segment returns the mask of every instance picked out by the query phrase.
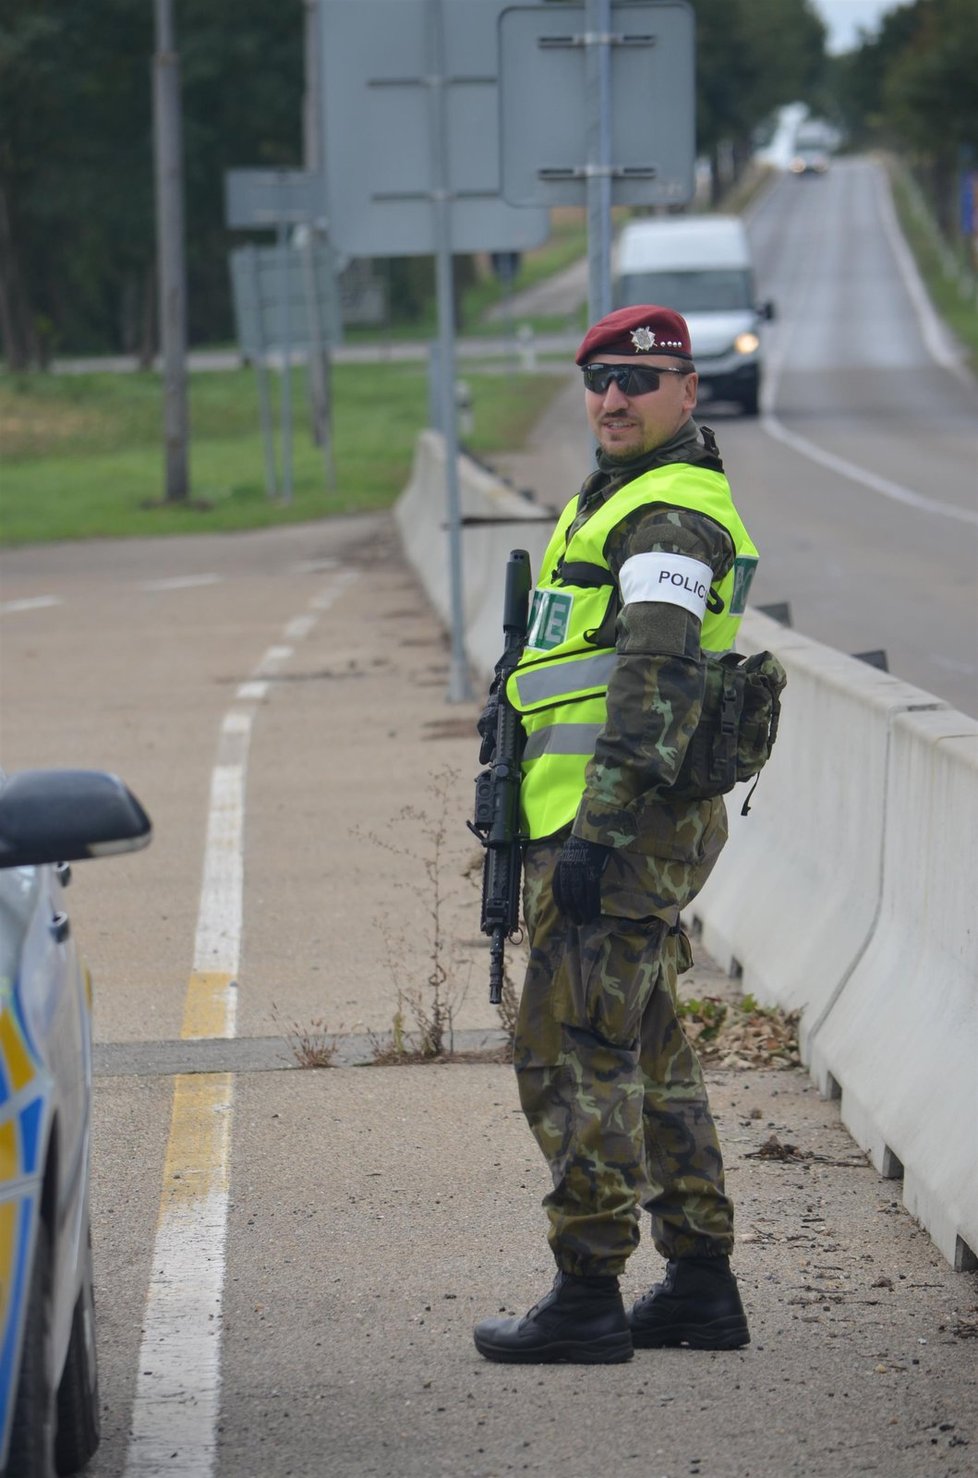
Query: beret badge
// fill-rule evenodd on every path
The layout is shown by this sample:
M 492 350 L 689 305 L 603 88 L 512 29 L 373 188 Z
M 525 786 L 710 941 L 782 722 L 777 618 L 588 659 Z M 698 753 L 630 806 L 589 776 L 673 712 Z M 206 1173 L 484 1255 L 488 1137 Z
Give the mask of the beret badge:
M 655 333 L 648 327 L 642 326 L 631 331 L 631 340 L 637 352 L 647 352 L 654 348 L 656 343 Z

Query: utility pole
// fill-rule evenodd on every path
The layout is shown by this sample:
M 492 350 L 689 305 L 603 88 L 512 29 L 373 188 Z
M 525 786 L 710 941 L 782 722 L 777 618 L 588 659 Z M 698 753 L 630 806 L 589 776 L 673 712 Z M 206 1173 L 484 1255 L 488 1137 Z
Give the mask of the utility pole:
M 585 89 L 588 113 L 588 154 L 586 172 L 586 199 L 589 257 L 589 322 L 594 323 L 611 310 L 610 264 L 612 187 L 611 0 L 587 0 L 586 15 Z
M 166 502 L 186 501 L 189 492 L 186 342 L 186 283 L 184 249 L 182 146 L 179 59 L 174 39 L 173 0 L 155 0 L 155 51 L 153 73 L 154 148 L 157 217 L 157 246 L 160 328 L 164 386 L 165 492 Z
M 321 172 L 321 80 L 319 46 L 319 0 L 304 0 L 305 13 L 304 28 L 303 164 L 306 171 L 315 174 Z M 314 442 L 325 448 L 328 485 L 335 488 L 335 469 L 332 465 L 331 438 L 331 368 L 328 350 L 314 338 L 308 352 L 311 428 Z M 309 224 L 309 245 L 306 249 L 307 271 L 311 270 L 313 255 L 318 234 L 316 226 Z

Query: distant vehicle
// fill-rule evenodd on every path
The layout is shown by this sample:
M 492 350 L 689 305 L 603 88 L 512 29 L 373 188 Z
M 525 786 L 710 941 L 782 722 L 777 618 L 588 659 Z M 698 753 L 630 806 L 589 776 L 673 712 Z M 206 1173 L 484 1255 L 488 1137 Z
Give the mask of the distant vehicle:
M 89 1157 L 91 1078 L 91 980 L 78 955 L 63 900 L 73 861 L 137 849 L 149 843 L 152 825 L 140 804 L 117 777 L 97 771 L 35 770 L 0 777 L 0 1471 L 8 1478 L 52 1478 L 81 1470 L 99 1446 L 100 1424 L 89 1213 Z
M 737 402 L 747 416 L 758 414 L 762 367 L 761 323 L 776 316 L 773 303 L 756 304 L 752 258 L 746 230 L 738 216 L 693 215 L 633 220 L 624 226 L 616 245 L 614 291 L 616 306 L 653 302 L 678 310 L 688 321 L 702 400 L 714 399 Z
M 829 167 L 829 157 L 823 149 L 812 147 L 804 147 L 798 149 L 791 159 L 789 165 L 790 172 L 799 176 L 812 175 L 817 176 L 827 174 Z

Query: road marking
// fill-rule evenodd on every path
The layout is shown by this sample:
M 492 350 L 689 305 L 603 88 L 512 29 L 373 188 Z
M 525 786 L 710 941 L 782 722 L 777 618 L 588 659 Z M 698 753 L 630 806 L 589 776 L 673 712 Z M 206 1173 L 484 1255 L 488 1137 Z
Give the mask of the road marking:
M 17 599 L 0 603 L 0 614 L 11 614 L 19 612 L 52 607 L 62 604 L 61 598 L 54 596 L 37 596 L 39 597 Z
M 881 168 L 875 173 L 875 197 L 881 222 L 918 320 L 924 342 L 933 360 L 968 385 L 972 383 L 969 375 L 961 361 L 954 353 L 945 330 L 931 303 L 915 261 L 899 226 L 892 195 Z
M 153 580 L 141 583 L 139 588 L 148 592 L 179 590 L 211 585 L 222 582 L 224 578 L 214 573 L 180 576 Z
M 978 511 L 964 508 L 925 496 L 859 466 L 820 447 L 786 428 L 771 411 L 765 411 L 761 418 L 762 429 L 772 438 L 790 447 L 803 456 L 850 480 L 858 483 L 892 500 L 929 513 L 933 513 L 974 526 L 978 526 Z
M 845 478 L 901 504 L 973 526 L 978 526 L 978 511 L 926 496 L 847 460 L 788 429 L 775 414 L 777 395 L 791 337 L 791 322 L 782 325 L 776 347 L 770 357 L 768 373 L 763 384 L 760 426 L 765 433 L 810 460 Z M 902 245 L 890 205 L 890 220 L 880 204 L 881 215 L 920 321 L 921 331 L 928 349 L 934 359 L 946 368 L 953 369 L 954 365 L 943 353 L 940 346 L 940 335 L 933 323 L 933 315 L 930 311 L 914 265 L 904 246 L 902 257 L 897 248 L 897 241 Z M 797 279 L 806 283 L 811 281 L 807 260 L 796 263 Z M 918 287 L 916 293 L 911 287 L 911 281 L 916 274 Z M 877 191 L 883 188 L 877 175 Z
M 329 556 L 316 560 L 300 561 L 291 566 L 289 573 L 298 574 L 320 573 L 335 569 L 339 563 L 338 559 Z
M 239 686 L 236 696 L 239 701 L 250 701 L 257 702 L 263 700 L 268 693 L 269 683 L 262 681 L 249 681 Z
M 256 677 L 261 677 L 272 672 L 290 657 L 293 653 L 293 647 L 284 645 L 277 645 L 269 648 L 260 661 L 254 675 Z
M 229 1169 L 234 1079 L 231 1072 L 181 1074 L 174 1079 L 173 1106 L 124 1475 L 128 1478 L 181 1474 L 210 1478 L 216 1466 L 220 1408 L 223 1312 L 229 1197 Z M 244 824 L 248 751 L 256 707 L 234 706 L 223 717 L 211 783 L 201 891 L 192 969 L 185 1000 L 180 1040 L 231 1039 L 236 1033 L 239 959 L 243 919 Z M 269 648 L 247 688 L 267 688 L 255 678 L 293 653 L 290 645 Z M 318 613 L 333 603 L 356 572 L 340 571 L 314 606 Z M 308 634 L 318 616 L 312 616 L 304 633 Z
M 307 613 L 292 620 L 285 629 L 285 636 L 290 640 L 301 640 L 306 636 L 315 624 L 317 617 L 316 613 Z

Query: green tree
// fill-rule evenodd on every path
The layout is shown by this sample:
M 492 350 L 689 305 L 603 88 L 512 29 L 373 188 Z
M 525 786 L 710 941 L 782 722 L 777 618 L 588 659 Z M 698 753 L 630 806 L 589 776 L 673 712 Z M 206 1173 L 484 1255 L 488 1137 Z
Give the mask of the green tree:
M 815 101 L 823 79 L 825 28 L 808 0 L 693 0 L 696 22 L 697 148 L 710 159 L 714 200 L 725 186 L 737 179 L 750 153 L 753 137 L 759 125 L 778 107 L 794 101 Z
M 952 235 L 956 227 L 956 197 L 960 170 L 974 165 L 978 148 L 978 6 L 974 0 L 917 0 L 885 15 L 877 35 L 864 41 L 856 51 L 840 61 L 838 77 L 840 99 L 852 140 L 861 145 L 882 145 L 895 149 L 909 160 L 929 194 L 945 230 Z
M 132 304 L 152 239 L 152 180 L 145 167 L 151 139 L 146 60 L 151 32 L 147 8 L 124 1 L 7 0 L 0 29 L 0 326 L 5 354 L 11 365 L 43 362 L 57 339 L 84 335 L 97 322 L 106 338 L 125 333 L 126 303 Z M 131 58 L 143 62 L 137 75 Z
M 5 0 L 0 29 L 0 339 L 7 362 L 14 367 L 43 363 L 51 350 L 125 350 L 151 356 L 155 331 L 155 221 L 152 140 L 153 7 L 143 0 Z M 182 77 L 189 327 L 192 340 L 203 341 L 229 333 L 228 238 L 223 221 L 223 171 L 233 166 L 301 164 L 302 0 L 176 0 L 176 25 Z

